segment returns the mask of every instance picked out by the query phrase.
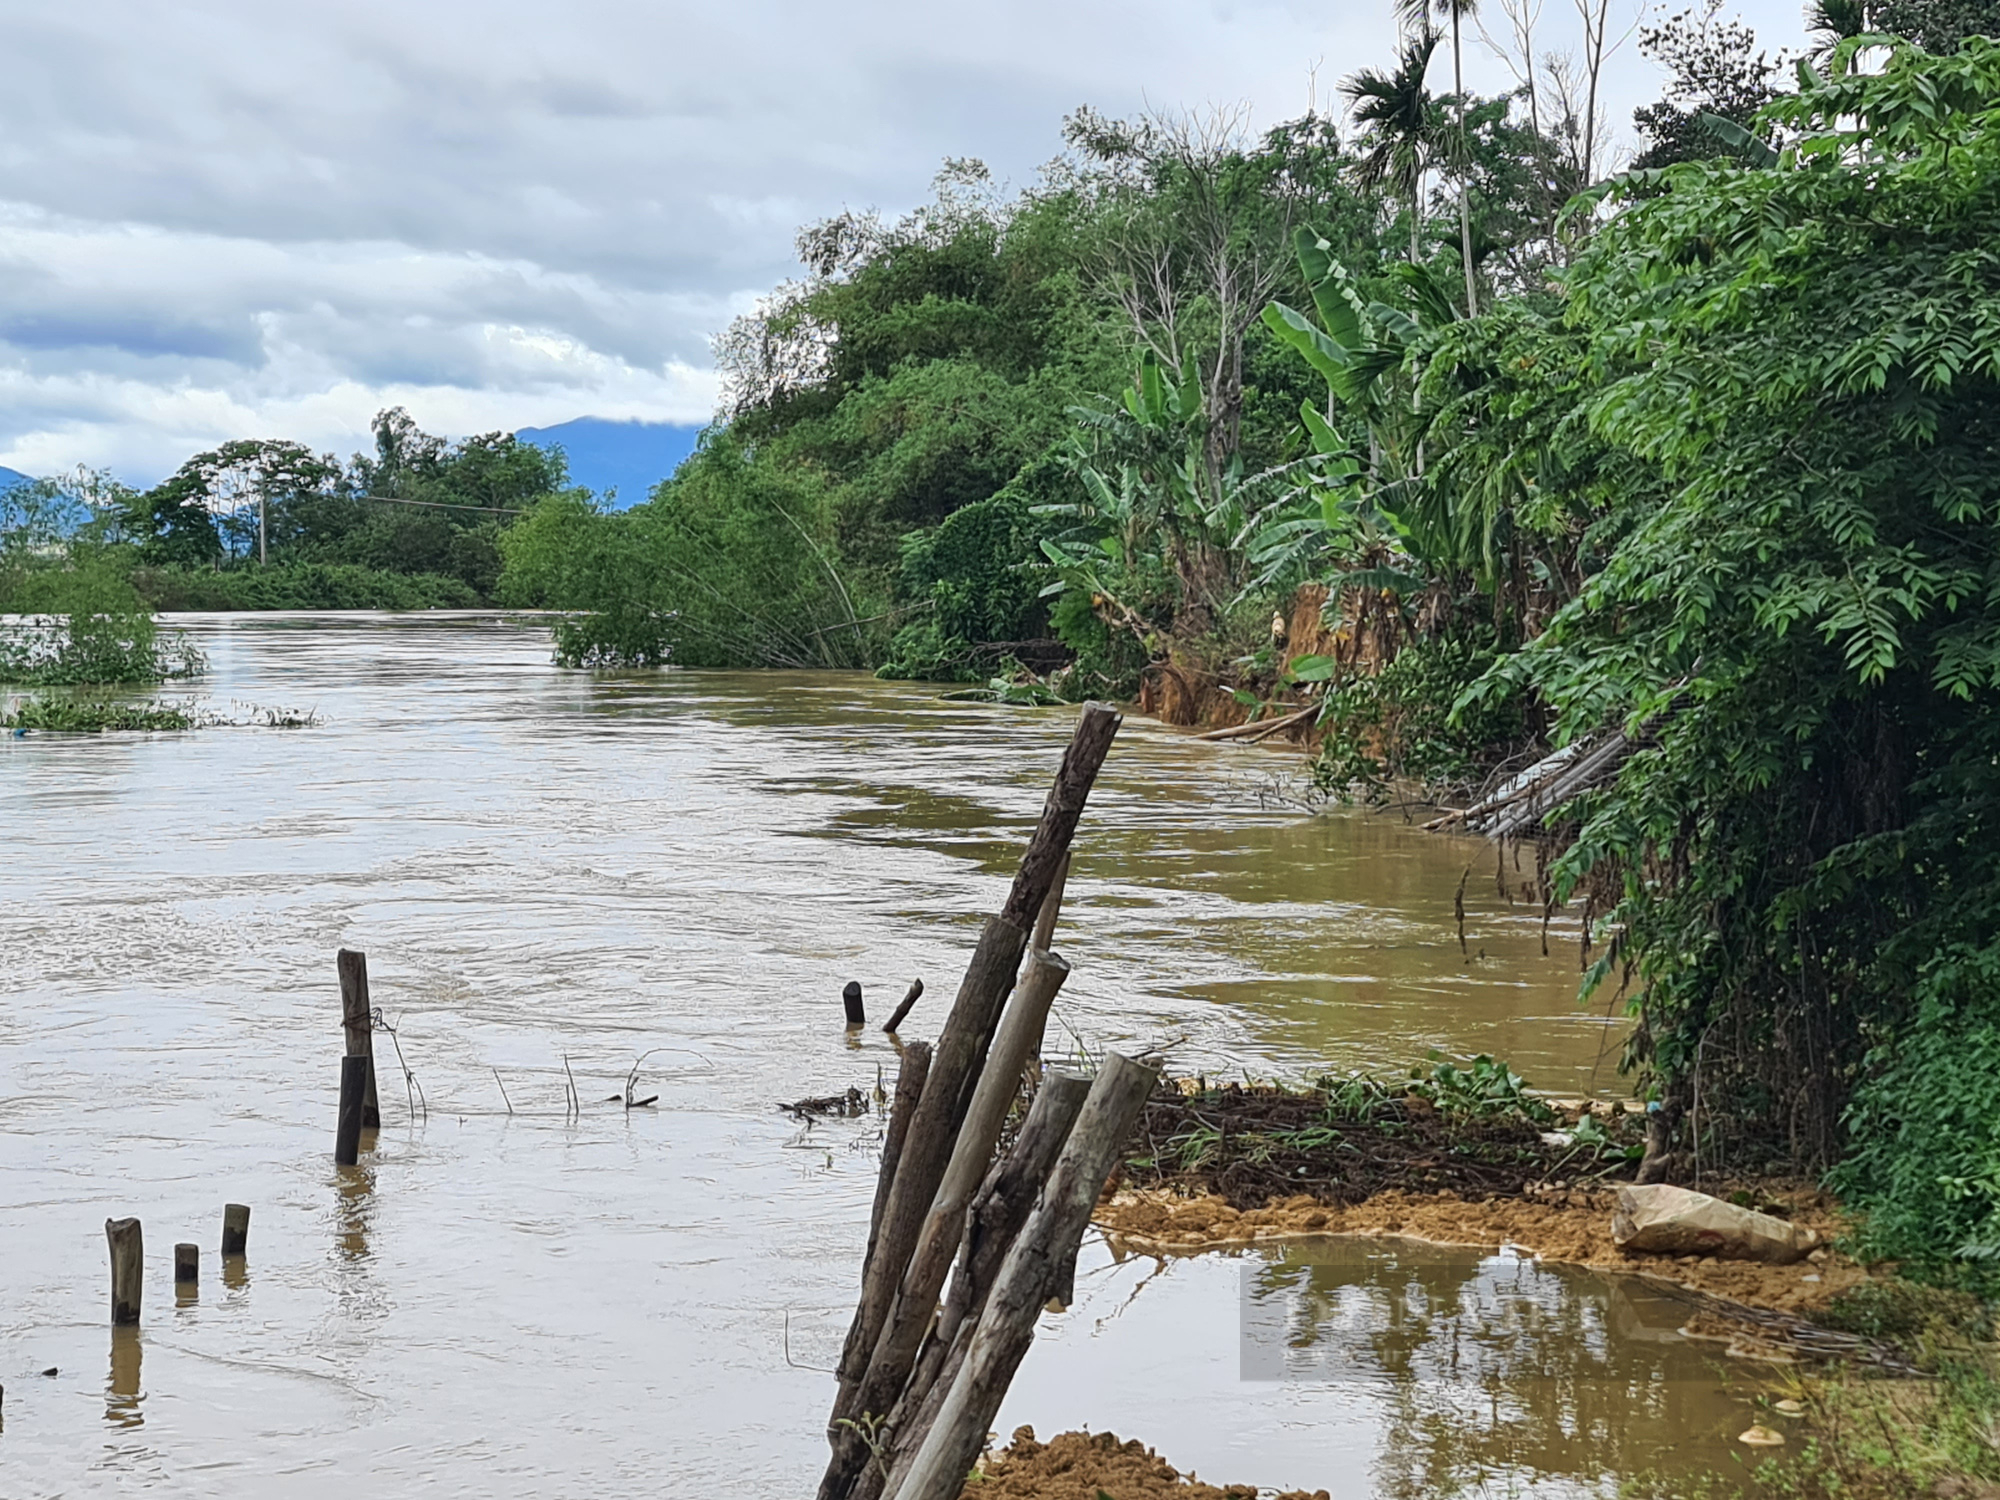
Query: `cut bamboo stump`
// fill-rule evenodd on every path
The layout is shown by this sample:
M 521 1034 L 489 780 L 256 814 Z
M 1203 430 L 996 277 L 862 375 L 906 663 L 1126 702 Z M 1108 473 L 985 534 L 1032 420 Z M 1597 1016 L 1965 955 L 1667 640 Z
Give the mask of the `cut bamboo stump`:
M 114 1326 L 136 1324 L 140 1321 L 143 1281 L 143 1241 L 140 1219 L 128 1217 L 107 1220 L 105 1226 L 110 1258 L 111 1286 L 111 1320 Z
M 361 1122 L 363 1128 L 378 1129 L 381 1122 L 373 1065 L 372 1033 L 373 1022 L 365 953 L 342 949 L 337 953 L 337 966 L 341 991 L 346 1055 L 363 1057 L 368 1063 Z
M 885 1033 L 894 1034 L 913 1008 L 924 992 L 924 986 L 921 977 L 913 980 L 904 997 L 883 1027 Z
M 858 982 L 848 981 L 843 990 L 843 999 L 846 1023 L 849 1027 L 859 1027 L 865 1025 L 865 1016 L 862 988 Z
M 226 1204 L 224 1211 L 221 1244 L 221 1254 L 226 1257 L 239 1257 L 247 1254 L 247 1241 L 250 1213 L 248 1205 Z
M 341 1083 L 335 1146 L 335 1163 L 340 1166 L 352 1166 L 358 1163 L 360 1138 L 363 1126 L 367 1082 L 370 1075 L 369 1058 L 357 1055 L 348 1055 L 342 1059 Z
M 1049 906 L 1089 793 L 1120 723 L 1119 714 L 1104 704 L 1085 705 L 1002 911 L 986 923 L 930 1059 L 930 1068 L 884 1198 L 856 1312 L 838 1364 L 839 1387 L 827 1432 L 833 1451 L 819 1491 L 821 1500 L 852 1500 L 856 1482 L 871 1471 L 871 1433 L 902 1399 L 965 1223 L 965 1200 L 987 1169 L 994 1141 L 984 1124 L 967 1135 L 984 1138 L 983 1150 L 966 1147 L 968 1166 L 959 1160 L 959 1140 L 977 1099 L 982 1123 L 990 1111 L 989 1101 L 978 1099 L 988 1052 L 1018 973 L 1021 993 L 1067 970 L 1055 959 L 1021 970 L 1032 927 Z M 1011 1098 L 1021 1070 L 1019 1061 L 989 1070 Z M 939 1198 L 949 1174 L 953 1191 Z

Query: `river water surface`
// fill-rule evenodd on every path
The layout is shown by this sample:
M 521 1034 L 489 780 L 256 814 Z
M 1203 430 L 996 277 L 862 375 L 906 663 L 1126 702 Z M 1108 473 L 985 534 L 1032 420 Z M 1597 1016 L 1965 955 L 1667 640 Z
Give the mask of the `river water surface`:
M 846 675 L 580 674 L 550 666 L 546 630 L 530 619 L 429 615 L 186 617 L 212 668 L 197 690 L 212 702 L 318 709 L 318 728 L 0 740 L 6 905 L 0 909 L 0 1235 L 7 1275 L 0 1325 L 0 1495 L 778 1496 L 810 1493 L 822 1461 L 830 1365 L 851 1309 L 873 1183 L 878 1120 L 798 1124 L 774 1105 L 894 1076 L 892 1043 L 841 1027 L 840 986 L 859 979 L 878 1020 L 916 975 L 929 987 L 904 1033 L 933 1036 L 984 915 L 997 908 L 1074 716 L 941 702 L 923 688 Z M 1610 1494 L 1625 1475 L 1725 1466 L 1746 1396 L 1673 1331 L 1683 1310 L 1634 1284 L 1467 1252 L 1337 1241 L 1234 1257 L 1120 1261 L 1093 1239 L 1071 1311 L 1048 1317 L 1000 1421 L 1137 1435 L 1204 1477 L 1355 1495 Z M 1550 1092 L 1615 1094 L 1616 1025 L 1575 1007 L 1576 933 L 1502 897 L 1490 848 L 1424 835 L 1393 815 L 1298 813 L 1259 796 L 1285 756 L 1207 744 L 1128 718 L 1083 820 L 1058 944 L 1074 967 L 1051 1048 L 1165 1045 L 1179 1069 L 1270 1078 L 1496 1052 Z M 411 1112 L 388 1037 L 377 1037 L 385 1126 L 356 1170 L 330 1163 L 340 1035 L 334 951 L 358 947 L 428 1109 Z M 148 1250 L 145 1319 L 136 1334 L 107 1328 L 104 1218 L 140 1216 Z M 215 1252 L 223 1202 L 253 1205 L 249 1257 L 225 1278 Z M 171 1245 L 204 1246 L 199 1296 L 175 1299 Z M 609 1102 L 640 1055 L 637 1112 Z M 585 1107 L 565 1115 L 565 1056 Z

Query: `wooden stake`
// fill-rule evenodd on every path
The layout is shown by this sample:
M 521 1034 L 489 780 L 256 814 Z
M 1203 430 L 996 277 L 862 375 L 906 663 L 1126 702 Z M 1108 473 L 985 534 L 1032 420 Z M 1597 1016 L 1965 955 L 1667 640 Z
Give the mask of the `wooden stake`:
M 362 1106 L 361 1127 L 379 1129 L 381 1121 L 373 1067 L 372 1031 L 373 1023 L 365 954 L 341 948 L 336 956 L 342 999 L 346 1055 L 364 1057 L 369 1063 Z
M 195 1287 L 199 1280 L 199 1247 L 195 1243 L 176 1243 L 174 1254 L 174 1277 L 177 1289 Z
M 1008 1251 L 950 1389 L 926 1431 L 896 1435 L 898 1457 L 885 1492 L 895 1500 L 956 1500 L 1021 1359 L 1032 1342 L 1035 1325 L 1068 1249 L 1080 1239 L 1104 1185 L 1156 1080 L 1156 1071 L 1111 1053 L 1091 1091 L 1036 1208 Z
M 365 1108 L 366 1087 L 370 1072 L 369 1059 L 359 1055 L 348 1055 L 342 1059 L 341 1087 L 337 1121 L 335 1161 L 338 1166 L 352 1166 L 358 1163 L 359 1144 Z
M 886 1132 L 863 1269 L 864 1285 L 873 1262 L 881 1223 L 913 1115 L 926 1083 L 932 1056 L 930 1045 L 920 1041 L 907 1044 L 902 1051 L 894 1101 Z
M 1029 1046 L 1039 1040 L 1050 1002 L 1070 970 L 1054 955 L 1036 952 L 1028 957 L 1028 975 L 1016 990 L 975 1086 L 975 1091 L 949 1161 L 921 1227 L 912 1256 L 860 1386 L 861 1412 L 886 1413 L 901 1395 L 917 1363 L 965 1227 L 965 1217 L 972 1195 L 990 1166 L 995 1145 L 1016 1092 Z
M 239 1257 L 246 1254 L 250 1211 L 248 1205 L 226 1204 L 223 1219 L 221 1254 L 225 1257 Z
M 932 1064 L 882 1216 L 876 1250 L 838 1367 L 840 1385 L 827 1434 L 835 1450 L 822 1482 L 820 1500 L 841 1500 L 869 1453 L 852 1423 L 866 1414 L 884 1414 L 897 1396 L 915 1350 L 902 1351 L 873 1371 L 874 1354 L 956 1140 L 987 1047 L 1027 945 L 1029 931 L 1051 889 L 1095 779 L 1119 725 L 1120 715 L 1104 704 L 1086 704 L 1002 912 L 987 921 L 935 1048 Z
M 110 1256 L 111 1284 L 111 1320 L 114 1325 L 137 1324 L 140 1319 L 143 1279 L 143 1244 L 141 1224 L 137 1218 L 106 1220 L 105 1228 Z
M 1070 866 L 1070 855 L 1066 852 L 1056 871 L 1054 879 L 1039 911 L 1030 944 L 1030 951 L 1048 952 L 1051 947 L 1053 932 L 1060 910 Z
M 921 977 L 913 980 L 904 997 L 882 1029 L 885 1033 L 894 1034 L 925 991 Z
M 1088 1096 L 1090 1080 L 1053 1069 L 1047 1073 L 1009 1153 L 992 1168 L 973 1203 L 951 1289 L 892 1423 L 893 1430 L 919 1432 L 929 1428 L 970 1342 L 957 1336 L 977 1323 L 1006 1252 L 1030 1214 Z M 869 1500 L 880 1491 L 882 1474 L 872 1466 L 856 1485 L 856 1500 Z
M 865 1024 L 862 988 L 858 982 L 848 981 L 843 990 L 843 999 L 847 1026 L 858 1027 Z

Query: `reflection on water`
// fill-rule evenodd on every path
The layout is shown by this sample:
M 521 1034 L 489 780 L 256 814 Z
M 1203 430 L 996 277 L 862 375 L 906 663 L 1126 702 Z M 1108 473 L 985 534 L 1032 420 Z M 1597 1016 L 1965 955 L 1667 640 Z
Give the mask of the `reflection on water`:
M 129 1429 L 144 1426 L 144 1416 L 141 1408 L 144 1398 L 141 1388 L 142 1351 L 141 1330 L 133 1325 L 114 1325 L 111 1329 L 110 1366 L 106 1390 L 105 1422 L 113 1427 Z
M 772 1106 L 893 1078 L 896 1040 L 842 1026 L 841 985 L 857 980 L 883 1015 L 916 975 L 928 985 L 903 1034 L 935 1037 L 984 914 L 997 907 L 1075 715 L 990 709 L 855 675 L 657 673 L 618 678 L 555 670 L 539 623 L 429 616 L 197 618 L 211 699 L 318 708 L 321 728 L 0 740 L 0 828 L 7 830 L 6 1003 L 0 1006 L 0 1235 L 11 1269 L 0 1368 L 93 1367 L 101 1356 L 104 1218 L 136 1213 L 158 1243 L 211 1242 L 224 1202 L 254 1206 L 257 1267 L 224 1261 L 225 1296 L 149 1318 L 144 1473 L 157 1496 L 638 1495 L 673 1490 L 723 1499 L 795 1492 L 822 1463 L 827 1383 L 867 1230 L 880 1120 L 822 1120 L 808 1134 Z M 1503 1054 L 1543 1088 L 1610 1091 L 1619 1027 L 1574 1008 L 1574 949 L 1542 957 L 1540 911 L 1481 875 L 1466 886 L 1469 958 L 1458 951 L 1452 893 L 1492 852 L 1361 813 L 1304 818 L 1257 804 L 1258 769 L 1286 761 L 1133 720 L 1121 732 L 1080 833 L 1059 942 L 1075 970 L 1057 1007 L 1058 1050 L 1177 1041 L 1179 1064 L 1218 1073 L 1406 1066 L 1430 1048 Z M 1015 1387 L 1043 1428 L 1116 1425 L 1227 1478 L 1368 1492 L 1375 1453 L 1402 1418 L 1379 1382 L 1431 1390 L 1423 1362 L 1365 1385 L 1240 1379 L 1237 1265 L 1216 1260 L 1221 1282 L 1181 1266 L 1112 1313 L 1101 1298 L 1052 1324 Z M 360 1168 L 331 1167 L 340 1014 L 334 951 L 367 951 L 373 989 L 431 1106 L 415 1120 L 395 1090 Z M 0 1448 L 10 1496 L 80 1493 L 96 1412 L 33 1388 Z M 1197 1327 L 1215 1336 L 1185 1395 L 1135 1367 L 1115 1381 L 1091 1377 L 1100 1355 L 1143 1363 Z M 138 1417 L 137 1339 L 127 1375 L 115 1342 L 106 1418 Z M 657 1109 L 609 1105 L 642 1055 L 635 1090 Z M 1298 1393 L 1367 1390 L 1345 1408 Z M 1474 1363 L 1463 1390 L 1509 1377 Z M 585 1109 L 566 1110 L 567 1057 Z M 1102 1260 L 1099 1288 L 1133 1273 Z
M 337 1199 L 334 1219 L 336 1231 L 335 1247 L 341 1259 L 351 1262 L 365 1260 L 368 1254 L 367 1235 L 372 1216 L 375 1179 L 373 1167 L 365 1161 L 358 1165 L 333 1167 Z
M 1633 1475 L 1710 1478 L 1738 1471 L 1730 1440 L 1754 1419 L 1759 1375 L 1720 1367 L 1709 1347 L 1679 1337 L 1688 1309 L 1635 1280 L 1411 1241 L 1332 1237 L 1215 1256 L 1114 1255 L 1101 1241 L 1087 1244 L 1073 1310 L 1045 1321 L 997 1424 L 1004 1433 L 1025 1422 L 1044 1435 L 1087 1418 L 1092 1429 L 1145 1438 L 1180 1466 L 1210 1478 L 1405 1500 L 1473 1493 L 1612 1499 Z
M 1541 1486 L 1567 1479 L 1586 1485 L 1657 1466 L 1681 1444 L 1727 1429 L 1744 1408 L 1721 1384 L 1708 1356 L 1678 1336 L 1689 1307 L 1630 1278 L 1544 1265 L 1506 1253 L 1486 1257 L 1391 1241 L 1328 1238 L 1271 1251 L 1242 1263 L 1242 1378 L 1246 1380 L 1359 1381 L 1377 1387 L 1391 1416 L 1375 1479 L 1381 1493 L 1414 1497 L 1452 1493 L 1474 1476 L 1531 1475 Z

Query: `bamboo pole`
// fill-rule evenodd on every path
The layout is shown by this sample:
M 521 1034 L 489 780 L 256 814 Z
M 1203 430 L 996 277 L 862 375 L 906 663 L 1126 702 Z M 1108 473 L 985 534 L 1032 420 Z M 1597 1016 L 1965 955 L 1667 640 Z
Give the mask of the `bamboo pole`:
M 111 1321 L 115 1325 L 137 1324 L 140 1319 L 143 1285 L 143 1239 L 140 1219 L 128 1217 L 106 1221 L 105 1226 L 110 1258 L 111 1290 Z
M 1054 928 L 1059 915 L 1070 867 L 1070 855 L 1066 852 L 1056 871 L 1050 889 L 1039 910 L 1030 943 L 1030 952 L 1048 952 L 1051 948 Z
M 886 1132 L 863 1267 L 864 1285 L 874 1260 L 881 1223 L 912 1117 L 925 1086 L 932 1056 L 929 1044 L 920 1041 L 907 1044 L 902 1051 L 892 1112 Z
M 970 1210 L 953 1284 L 891 1424 L 892 1432 L 926 1430 L 963 1359 L 969 1339 L 959 1337 L 976 1325 L 1006 1251 L 1036 1205 L 1044 1185 L 1077 1120 L 1090 1089 L 1089 1079 L 1054 1069 L 1046 1074 L 1011 1150 L 990 1170 Z M 854 1500 L 875 1500 L 885 1476 L 872 1465 L 856 1486 Z
M 887 1390 L 887 1366 L 871 1381 L 870 1367 L 933 1198 L 942 1179 L 990 1039 L 1027 945 L 1030 928 L 1051 890 L 1096 777 L 1121 720 L 1109 706 L 1092 702 L 1084 707 L 1002 912 L 987 921 L 934 1050 L 931 1068 L 884 1206 L 875 1250 L 838 1367 L 840 1384 L 827 1433 L 834 1450 L 819 1492 L 823 1500 L 840 1500 L 867 1460 L 868 1448 L 854 1424 L 886 1412 L 899 1393 L 900 1378 Z
M 897 1453 L 885 1492 L 894 1500 L 956 1500 L 1022 1357 L 1032 1343 L 1035 1325 L 1066 1253 L 1081 1237 L 1105 1183 L 1157 1078 L 1154 1070 L 1112 1053 L 1095 1082 L 1035 1210 L 1008 1250 L 964 1357 L 932 1422 L 921 1431 L 897 1435 Z
M 971 1199 L 988 1169 L 1030 1047 L 1039 1041 L 1051 1001 L 1070 971 L 1066 963 L 1049 953 L 1030 953 L 1027 973 L 1009 1004 L 984 1065 L 947 1166 L 921 1227 L 916 1244 L 860 1387 L 860 1412 L 886 1413 L 901 1395 L 916 1365 L 961 1240 Z
M 379 1128 L 381 1121 L 374 1074 L 372 1039 L 373 1022 L 365 953 L 342 949 L 337 952 L 337 967 L 341 991 L 346 1055 L 367 1058 L 368 1064 L 361 1118 L 362 1128 Z

